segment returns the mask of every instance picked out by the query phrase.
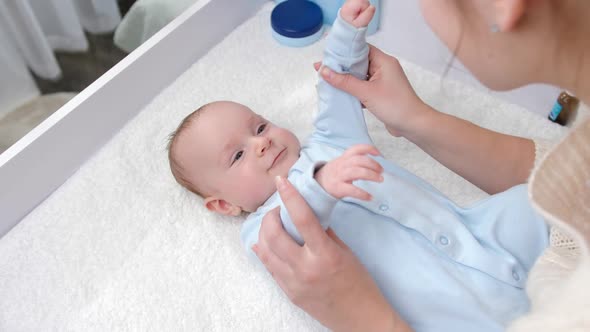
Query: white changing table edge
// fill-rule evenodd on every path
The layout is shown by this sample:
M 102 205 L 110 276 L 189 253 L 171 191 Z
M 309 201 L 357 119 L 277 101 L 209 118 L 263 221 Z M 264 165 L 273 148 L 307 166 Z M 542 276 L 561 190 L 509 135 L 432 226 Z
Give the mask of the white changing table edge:
M 0 238 L 5 234 L 73 174 L 79 167 L 99 149 L 163 89 L 239 25 L 257 12 L 267 0 L 200 0 L 103 75 L 69 102 L 7 150 L 0 157 Z

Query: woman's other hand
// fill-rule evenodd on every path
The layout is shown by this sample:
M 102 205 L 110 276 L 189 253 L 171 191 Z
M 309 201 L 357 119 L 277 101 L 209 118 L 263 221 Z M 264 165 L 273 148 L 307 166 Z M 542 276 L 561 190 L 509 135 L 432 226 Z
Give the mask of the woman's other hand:
M 277 178 L 277 188 L 291 218 L 306 243 L 300 247 L 283 229 L 278 208 L 271 211 L 264 217 L 259 234 L 259 240 L 253 250 L 291 301 L 330 329 L 337 331 L 408 331 L 408 327 L 392 309 L 367 271 L 344 242 L 330 229 L 324 231 L 316 217 L 303 198 L 286 179 Z

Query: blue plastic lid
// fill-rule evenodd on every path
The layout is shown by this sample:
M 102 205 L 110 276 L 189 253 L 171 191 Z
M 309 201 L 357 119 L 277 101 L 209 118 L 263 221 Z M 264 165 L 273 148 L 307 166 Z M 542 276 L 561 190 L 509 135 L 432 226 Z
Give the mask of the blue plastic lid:
M 305 0 L 287 0 L 277 5 L 273 10 L 271 16 L 271 25 L 274 31 L 283 36 L 291 38 L 302 38 L 310 36 L 319 31 L 323 25 L 323 16 L 321 8 L 315 3 Z

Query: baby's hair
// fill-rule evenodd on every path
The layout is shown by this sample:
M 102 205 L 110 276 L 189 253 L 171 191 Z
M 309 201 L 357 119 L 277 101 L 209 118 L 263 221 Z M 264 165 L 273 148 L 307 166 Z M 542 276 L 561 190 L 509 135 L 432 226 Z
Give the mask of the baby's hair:
M 185 117 L 181 122 L 177 129 L 168 135 L 168 140 L 167 147 L 169 163 L 171 172 L 177 182 L 182 186 L 192 192 L 204 198 L 204 196 L 193 183 L 190 182 L 185 176 L 183 167 L 180 164 L 174 152 L 179 138 L 182 134 L 197 118 L 206 108 L 212 104 L 211 102 L 200 107 Z

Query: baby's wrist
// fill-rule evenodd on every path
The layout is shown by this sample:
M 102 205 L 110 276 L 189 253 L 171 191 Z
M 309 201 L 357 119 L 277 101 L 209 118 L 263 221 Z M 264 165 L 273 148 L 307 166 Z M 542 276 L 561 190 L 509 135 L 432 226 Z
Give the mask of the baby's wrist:
M 358 27 L 354 25 L 351 18 L 346 18 L 340 14 L 339 13 L 339 18 L 341 19 L 343 23 L 348 25 L 352 29 L 356 30 L 362 28 L 367 28 L 365 27 Z
M 316 166 L 316 167 L 314 170 L 314 178 L 319 185 L 325 190 L 327 190 L 326 189 L 323 184 L 323 175 L 325 172 L 323 171 L 326 164 L 324 163 Z
M 322 189 L 329 195 L 338 199 L 337 195 L 334 194 L 336 193 L 332 190 L 333 188 L 334 190 L 333 185 L 329 185 L 330 181 L 329 176 L 330 176 L 329 172 L 330 172 L 329 168 L 323 167 L 327 165 L 327 163 L 323 163 L 317 167 L 314 177 L 315 180 Z

